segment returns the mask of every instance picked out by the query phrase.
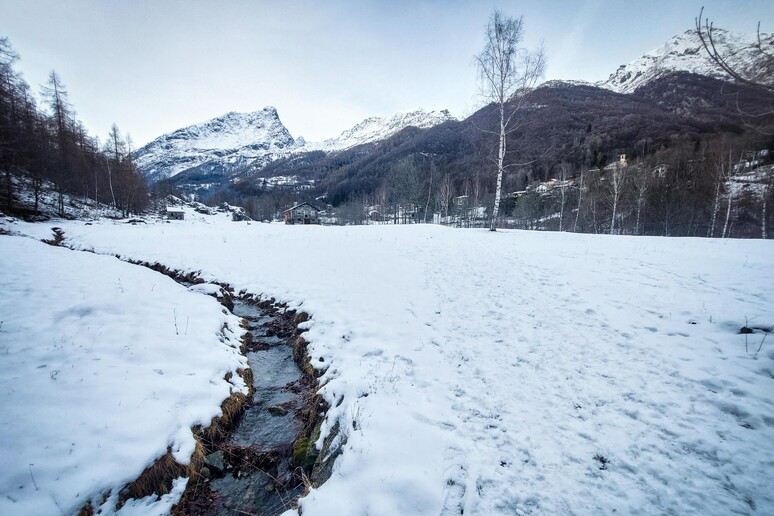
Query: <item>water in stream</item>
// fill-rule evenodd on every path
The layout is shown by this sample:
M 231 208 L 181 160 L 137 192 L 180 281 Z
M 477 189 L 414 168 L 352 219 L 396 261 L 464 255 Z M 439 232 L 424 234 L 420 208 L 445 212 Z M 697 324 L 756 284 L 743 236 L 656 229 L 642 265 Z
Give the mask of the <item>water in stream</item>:
M 228 440 L 219 447 L 224 453 L 214 458 L 223 460 L 222 476 L 218 479 L 217 467 L 210 484 L 213 502 L 208 514 L 279 514 L 288 509 L 303 489 L 292 471 L 292 444 L 304 429 L 298 413 L 302 407 L 302 391 L 301 374 L 293 359 L 291 346 L 287 339 L 267 334 L 274 317 L 255 305 L 243 300 L 235 299 L 232 313 L 246 320 L 252 337 L 247 354 L 253 374 L 255 392 L 251 405 L 247 407 L 239 423 Z M 209 461 L 214 462 L 211 455 Z

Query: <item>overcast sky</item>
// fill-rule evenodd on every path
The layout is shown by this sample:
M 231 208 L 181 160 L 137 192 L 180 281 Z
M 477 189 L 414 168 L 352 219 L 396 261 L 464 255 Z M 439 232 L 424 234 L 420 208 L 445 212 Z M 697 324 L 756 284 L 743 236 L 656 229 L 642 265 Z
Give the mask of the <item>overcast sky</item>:
M 773 30 L 774 0 L 586 0 L 500 1 L 319 1 L 3 0 L 0 4 L 0 36 L 7 36 L 21 57 L 17 67 L 36 92 L 53 68 L 62 78 L 77 113 L 91 133 L 104 138 L 113 122 L 132 136 L 137 147 L 164 133 L 232 111 L 249 112 L 272 104 L 293 136 L 313 141 L 333 137 L 366 117 L 387 115 L 412 108 L 448 109 L 457 117 L 467 116 L 481 104 L 472 58 L 481 48 L 488 15 L 495 6 L 510 16 L 524 15 L 527 47 L 534 48 L 543 42 L 548 60 L 546 79 L 603 80 L 618 67 L 663 44 L 668 38 L 691 28 L 702 4 L 718 26 L 741 32 L 753 32 L 759 19 L 765 32 Z

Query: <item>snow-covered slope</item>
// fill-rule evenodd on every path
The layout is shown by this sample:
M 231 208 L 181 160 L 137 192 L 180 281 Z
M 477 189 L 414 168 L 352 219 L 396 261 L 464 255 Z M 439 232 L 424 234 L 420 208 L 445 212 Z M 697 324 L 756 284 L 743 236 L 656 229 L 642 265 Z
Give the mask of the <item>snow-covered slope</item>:
M 0 408 L 4 421 L 0 445 L 0 514 L 37 515 L 77 514 L 89 502 L 98 514 L 113 514 L 121 487 L 138 477 L 147 466 L 169 449 L 180 463 L 187 464 L 196 444 L 191 427 L 208 422 L 221 413 L 220 405 L 231 393 L 248 391 L 236 370 L 246 367 L 247 360 L 238 350 L 241 335 L 240 318 L 223 313 L 223 307 L 213 298 L 192 292 L 158 273 L 105 256 L 53 247 L 28 238 L 0 235 L 0 353 Z M 173 491 L 156 504 L 156 509 L 166 513 L 185 488 L 187 479 L 175 479 Z M 0 226 L 11 232 L 21 225 L 2 220 Z M 159 514 L 146 507 L 135 510 L 134 514 Z M 50 233 L 49 225 L 29 225 L 37 230 Z
M 364 120 L 353 127 L 341 133 L 338 137 L 329 139 L 322 142 L 306 142 L 301 150 L 322 150 L 327 152 L 346 149 L 358 145 L 379 141 L 389 137 L 407 127 L 428 128 L 450 120 L 456 120 L 447 110 L 435 111 L 425 111 L 421 108 L 414 110 L 402 112 L 388 117 L 371 117 Z
M 597 85 L 620 93 L 631 93 L 639 87 L 669 72 L 682 71 L 724 79 L 729 79 L 709 58 L 697 34 L 693 29 L 669 39 L 663 46 L 648 52 L 636 60 L 626 65 L 621 65 L 607 80 L 598 82 Z M 714 28 L 717 50 L 726 58 L 729 65 L 746 72 L 758 69 L 761 65 L 761 54 L 752 46 L 758 42 L 755 34 L 740 34 Z M 774 52 L 774 34 L 761 33 L 762 46 Z
M 293 138 L 280 120 L 275 107 L 268 106 L 259 111 L 248 113 L 231 112 L 205 122 L 180 129 L 160 137 L 135 152 L 134 157 L 139 170 L 152 181 L 174 176 L 184 171 L 211 163 L 217 163 L 226 174 L 230 171 L 252 163 L 267 163 L 279 156 L 287 153 L 295 142 Z

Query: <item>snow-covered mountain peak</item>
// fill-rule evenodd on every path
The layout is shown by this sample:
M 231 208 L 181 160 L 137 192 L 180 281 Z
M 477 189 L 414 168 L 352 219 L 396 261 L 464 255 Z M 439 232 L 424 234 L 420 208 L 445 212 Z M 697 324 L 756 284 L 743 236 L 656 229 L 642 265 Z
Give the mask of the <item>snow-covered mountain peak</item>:
M 280 154 L 294 145 L 294 140 L 279 118 L 276 108 L 268 106 L 260 110 L 248 113 L 230 112 L 202 123 L 192 125 L 161 136 L 143 147 L 137 150 L 134 157 L 138 167 L 150 179 L 159 179 L 171 177 L 179 173 L 215 160 L 236 164 L 272 155 Z
M 621 65 L 607 80 L 598 82 L 597 85 L 620 93 L 631 93 L 639 87 L 667 73 L 678 71 L 684 71 L 717 78 L 728 79 L 709 58 L 695 30 L 689 30 L 671 38 L 663 45 L 646 53 L 641 57 L 626 65 Z M 754 47 L 757 43 L 757 34 L 741 34 L 715 28 L 713 34 L 717 49 L 727 60 L 730 66 L 743 71 L 752 70 L 760 66 L 760 54 Z M 761 33 L 761 43 L 770 50 L 774 50 L 774 34 Z
M 428 128 L 450 120 L 457 120 L 447 110 L 427 111 L 421 108 L 396 113 L 388 117 L 369 117 L 349 129 L 342 132 L 338 137 L 329 139 L 322 142 L 307 142 L 303 150 L 316 150 L 331 151 L 340 150 L 367 143 L 378 141 L 389 137 L 407 127 Z
M 378 141 L 389 137 L 407 127 L 428 128 L 450 120 L 455 120 L 448 110 L 428 111 L 417 109 L 401 112 L 388 117 L 369 117 L 337 137 L 320 142 L 307 142 L 301 137 L 294 139 L 280 120 L 276 108 L 268 106 L 260 110 L 248 113 L 230 112 L 202 123 L 189 126 L 161 136 L 135 152 L 134 157 L 139 170 L 152 181 L 172 177 L 182 172 L 193 171 L 199 174 L 212 174 L 229 176 L 234 173 L 259 170 L 272 161 L 296 153 L 318 150 L 329 152 L 346 149 L 358 145 Z
M 202 123 L 193 125 L 163 136 L 156 140 L 177 141 L 186 142 L 189 148 L 193 147 L 201 149 L 221 149 L 225 150 L 269 142 L 283 147 L 293 143 L 293 138 L 281 122 L 276 109 L 270 105 L 260 110 L 248 113 L 230 112 Z

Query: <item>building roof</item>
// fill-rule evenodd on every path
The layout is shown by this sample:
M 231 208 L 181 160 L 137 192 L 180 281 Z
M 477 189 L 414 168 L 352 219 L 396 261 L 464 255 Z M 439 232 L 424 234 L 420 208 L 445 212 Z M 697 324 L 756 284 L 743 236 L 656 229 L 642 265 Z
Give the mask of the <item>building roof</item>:
M 171 213 L 184 213 L 184 209 L 181 207 L 167 207 L 166 210 L 166 212 Z
M 291 207 L 284 211 L 285 212 L 291 211 L 302 206 L 307 205 L 314 209 L 316 211 L 321 211 L 321 210 L 310 203 L 308 202 L 302 202 Z

